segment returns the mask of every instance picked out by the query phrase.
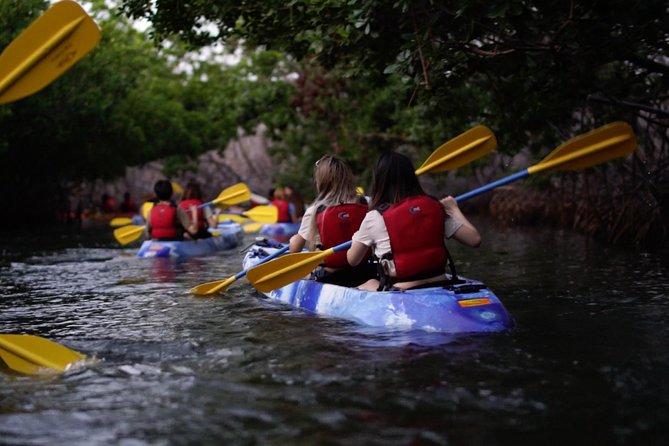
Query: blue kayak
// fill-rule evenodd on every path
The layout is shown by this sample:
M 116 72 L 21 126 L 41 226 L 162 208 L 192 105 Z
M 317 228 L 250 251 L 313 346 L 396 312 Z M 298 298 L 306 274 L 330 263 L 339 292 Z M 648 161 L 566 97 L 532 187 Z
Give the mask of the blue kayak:
M 283 222 L 281 223 L 265 224 L 260 228 L 259 234 L 263 235 L 276 241 L 283 243 L 287 243 L 293 235 L 297 233 L 300 227 L 300 223 L 293 223 Z
M 142 258 L 165 257 L 177 258 L 198 257 L 213 255 L 223 250 L 231 249 L 236 247 L 241 243 L 244 234 L 243 230 L 239 224 L 234 222 L 228 222 L 219 224 L 212 237 L 204 239 L 176 241 L 166 241 L 148 240 L 144 241 L 139 250 L 137 256 Z
M 460 277 L 462 282 L 454 285 L 414 289 L 405 291 L 394 291 L 372 292 L 309 280 L 301 280 L 265 294 L 271 300 L 300 308 L 312 313 L 346 319 L 368 326 L 408 330 L 421 330 L 446 333 L 497 332 L 512 328 L 515 324 L 498 297 L 481 282 Z M 243 263 L 244 269 L 253 267 L 278 249 L 255 245 L 245 255 Z

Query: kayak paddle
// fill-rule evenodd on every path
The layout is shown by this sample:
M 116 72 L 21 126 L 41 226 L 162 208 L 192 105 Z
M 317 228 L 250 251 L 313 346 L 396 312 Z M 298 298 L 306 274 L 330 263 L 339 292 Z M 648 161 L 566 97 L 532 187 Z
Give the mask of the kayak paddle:
M 586 168 L 616 158 L 625 156 L 633 152 L 636 146 L 636 138 L 630 126 L 623 122 L 615 122 L 573 138 L 559 146 L 539 163 L 521 171 L 454 198 L 459 202 L 519 179 L 525 178 L 531 174 L 544 171 L 561 170 L 574 170 Z M 247 276 L 252 285 L 261 292 L 266 292 L 279 288 L 304 277 L 321 264 L 324 258 L 334 253 L 350 248 L 352 240 L 323 251 L 290 254 L 263 265 L 256 266 L 248 271 Z
M 70 68 L 96 46 L 100 39 L 100 31 L 97 25 L 75 1 L 64 0 L 54 4 L 9 44 L 0 56 L 0 104 L 11 102 L 35 93 L 45 87 Z
M 243 277 L 249 269 L 246 269 L 227 279 L 200 284 L 190 289 L 189 292 L 196 295 L 201 296 L 210 295 L 218 293 L 222 293 L 226 291 L 228 287 L 238 279 Z M 263 263 L 273 260 L 288 251 L 289 247 L 288 244 L 271 255 L 264 259 L 258 264 Z
M 484 155 L 495 149 L 497 145 L 496 138 L 490 129 L 482 125 L 478 125 L 443 144 L 434 151 L 416 172 L 420 174 L 427 172 L 440 172 L 459 167 Z M 194 287 L 190 292 L 204 294 L 212 294 L 225 289 L 223 285 L 217 288 L 212 283 L 219 285 L 224 284 L 234 278 L 230 278 L 223 281 L 212 282 Z M 260 228 L 253 227 L 245 228 L 245 232 L 252 232 Z M 305 276 L 308 272 L 294 279 L 295 280 Z M 265 259 L 262 263 L 271 259 Z M 294 255 L 290 254 L 287 258 Z M 304 253 L 296 253 L 299 255 Z
M 247 211 L 241 212 L 224 211 L 221 215 L 227 216 L 240 217 L 252 220 L 259 223 L 276 223 L 278 219 L 278 208 L 272 205 L 262 205 L 251 208 Z
M 228 205 L 237 204 L 249 200 L 250 196 L 250 191 L 245 183 L 239 183 L 225 189 L 219 194 L 217 198 L 209 202 L 196 206 L 199 208 L 219 203 Z M 121 245 L 126 245 L 138 239 L 142 234 L 146 228 L 146 225 L 127 225 L 114 230 L 114 236 Z
M 471 162 L 479 158 L 493 150 L 497 147 L 497 141 L 492 131 L 484 125 L 478 125 L 443 144 L 432 152 L 432 153 L 419 168 L 415 172 L 417 176 L 428 172 L 435 173 L 442 172 L 455 169 Z
M 32 335 L 16 334 L 0 334 L 0 359 L 11 369 L 24 374 L 36 374 L 43 373 L 44 369 L 51 369 L 62 372 L 67 371 L 76 362 L 85 358 L 87 356 L 44 338 Z
M 243 229 L 245 233 L 250 233 L 257 232 L 263 227 L 265 223 L 250 223 L 242 225 L 242 229 Z
M 125 226 L 133 223 L 133 219 L 128 217 L 114 217 L 110 222 L 110 226 L 115 228 Z

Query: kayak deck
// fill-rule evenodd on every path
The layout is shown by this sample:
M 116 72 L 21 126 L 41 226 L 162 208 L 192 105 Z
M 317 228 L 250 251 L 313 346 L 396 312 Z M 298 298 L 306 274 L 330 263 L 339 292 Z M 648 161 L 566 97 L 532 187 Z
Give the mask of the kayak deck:
M 286 286 L 264 294 L 271 300 L 300 308 L 312 313 L 347 319 L 364 325 L 407 330 L 420 330 L 449 333 L 498 332 L 512 328 L 515 324 L 498 297 L 481 282 L 460 277 L 463 282 L 454 285 L 414 289 L 403 291 L 373 292 L 323 283 L 312 280 L 299 280 Z M 252 267 L 277 249 L 255 246 L 244 257 L 244 268 Z
M 177 241 L 166 241 L 148 240 L 144 241 L 139 250 L 137 256 L 143 258 L 164 257 L 176 258 L 199 257 L 213 255 L 223 250 L 228 250 L 236 247 L 242 242 L 244 231 L 238 223 L 228 223 L 219 225 L 216 229 L 216 234 L 209 238 L 204 239 Z

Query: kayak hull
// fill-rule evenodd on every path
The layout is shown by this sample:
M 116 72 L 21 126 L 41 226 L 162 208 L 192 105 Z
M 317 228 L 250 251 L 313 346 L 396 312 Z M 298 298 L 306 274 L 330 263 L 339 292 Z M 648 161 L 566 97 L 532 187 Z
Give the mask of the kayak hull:
M 267 224 L 263 225 L 258 233 L 281 243 L 287 243 L 293 235 L 297 233 L 300 227 L 300 223 L 290 223 L 285 222 L 279 223 Z
M 481 282 L 460 277 L 464 282 L 447 288 L 435 287 L 399 291 L 371 292 L 308 280 L 301 280 L 265 294 L 271 300 L 296 307 L 312 313 L 346 319 L 368 326 L 407 330 L 420 330 L 447 333 L 474 333 L 499 332 L 512 328 L 515 323 L 497 296 Z M 244 257 L 244 269 L 249 268 L 261 261 L 268 254 L 272 253 L 274 249 L 254 247 Z
M 166 241 L 148 240 L 144 241 L 139 250 L 137 256 L 143 258 L 152 258 L 156 257 L 167 258 L 177 258 L 200 257 L 214 255 L 220 251 L 227 250 L 237 247 L 242 241 L 244 232 L 238 223 L 230 223 L 223 225 L 219 225 L 216 230 L 216 235 L 209 238 L 204 239 L 177 241 Z

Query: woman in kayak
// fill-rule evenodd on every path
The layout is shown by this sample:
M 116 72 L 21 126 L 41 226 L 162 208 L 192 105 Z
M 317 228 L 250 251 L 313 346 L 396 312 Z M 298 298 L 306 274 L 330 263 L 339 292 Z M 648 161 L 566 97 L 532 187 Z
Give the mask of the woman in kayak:
M 218 218 L 221 210 L 217 208 L 215 213 L 213 213 L 210 206 L 199 208 L 197 207 L 203 204 L 201 190 L 198 184 L 194 182 L 189 182 L 184 191 L 180 202 L 179 207 L 188 212 L 192 221 L 197 221 L 198 229 L 193 238 L 207 238 L 213 236 L 208 230 L 209 227 L 216 228 L 218 225 Z
M 372 181 L 370 210 L 365 217 L 358 231 L 352 237 L 352 246 L 347 252 L 348 263 L 358 265 L 365 257 L 368 250 L 372 247 L 374 256 L 378 261 L 378 279 L 371 279 L 359 287 L 365 290 L 406 289 L 444 280 L 448 259 L 445 240 L 452 238 L 468 246 L 479 247 L 481 239 L 478 231 L 461 212 L 454 198 L 449 195 L 440 201 L 427 195 L 422 188 L 409 158 L 396 152 L 388 152 L 381 155 L 375 167 Z
M 147 225 L 147 230 L 148 234 L 152 239 L 168 241 L 175 240 L 182 240 L 185 231 L 192 236 L 197 233 L 198 228 L 197 221 L 192 221 L 185 210 L 176 206 L 172 200 L 173 189 L 171 183 L 166 180 L 158 180 L 153 188 L 158 201 L 150 210 Z
M 352 172 L 348 165 L 336 156 L 326 155 L 316 162 L 314 169 L 314 178 L 318 195 L 311 206 L 306 209 L 298 232 L 290 240 L 290 253 L 300 252 L 306 245 L 311 251 L 315 248 L 327 249 L 350 240 L 353 234 L 358 228 L 368 209 L 366 200 L 357 194 Z M 349 266 L 345 251 L 328 256 L 322 265 L 312 274 L 318 281 L 347 286 L 356 286 L 365 282 L 375 274 L 375 268 L 366 262 L 364 254 L 354 268 Z

